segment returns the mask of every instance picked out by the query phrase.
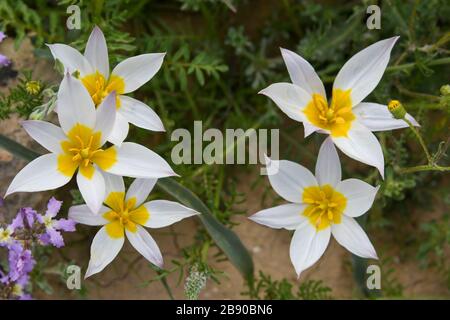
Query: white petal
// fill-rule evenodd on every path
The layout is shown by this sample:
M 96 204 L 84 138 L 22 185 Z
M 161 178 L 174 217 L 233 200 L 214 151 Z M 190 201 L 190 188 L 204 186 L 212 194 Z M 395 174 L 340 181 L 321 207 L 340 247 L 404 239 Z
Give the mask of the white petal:
M 105 188 L 106 192 L 105 193 L 106 197 L 112 192 L 121 192 L 125 193 L 125 187 L 123 178 L 120 176 L 104 172 L 103 171 L 103 175 L 105 180 Z
M 117 162 L 110 168 L 105 171 L 118 175 L 139 178 L 160 178 L 177 175 L 173 171 L 168 163 L 164 159 L 154 152 L 145 147 L 135 143 L 125 142 L 120 147 L 116 147 L 117 153 Z
M 55 153 L 59 153 L 62 151 L 61 146 L 61 142 L 67 139 L 64 133 L 61 128 L 49 122 L 42 121 L 36 120 L 30 120 L 26 121 L 22 121 L 22 125 L 28 134 L 41 145 L 45 148 L 51 152 Z
M 111 238 L 107 233 L 104 225 L 97 233 L 93 240 L 91 247 L 91 257 L 89 263 L 88 269 L 86 273 L 85 278 L 102 271 L 117 255 L 120 251 L 124 243 L 124 237 L 118 238 Z
M 383 131 L 396 129 L 408 127 L 408 124 L 404 120 L 400 119 L 395 119 L 388 109 L 387 106 L 375 103 L 359 103 L 353 110 L 353 111 L 359 122 L 369 129 L 371 131 Z M 420 126 L 418 123 L 411 115 L 407 114 L 405 117 L 415 126 Z
M 182 205 L 176 202 L 164 200 L 154 200 L 144 204 L 145 208 L 149 211 L 150 217 L 145 225 L 146 227 L 155 228 L 159 228 L 168 226 L 179 221 L 183 219 L 194 215 L 198 215 L 199 213 L 192 209 Z
M 65 66 L 65 71 L 71 74 L 75 72 L 75 71 L 79 71 L 81 76 L 84 76 L 93 73 L 94 71 L 88 60 L 79 52 L 75 49 L 67 45 L 63 44 L 47 44 L 55 60 L 57 59 Z
M 374 134 L 368 129 L 362 125 L 361 125 L 355 120 L 352 124 L 352 126 L 348 133 L 348 137 L 332 137 L 333 141 L 340 150 L 348 156 L 363 163 L 376 167 L 379 171 L 382 177 L 384 177 L 384 158 L 381 146 Z
M 262 210 L 249 217 L 249 219 L 255 222 L 269 227 L 278 229 L 283 228 L 290 230 L 294 230 L 298 228 L 306 219 L 302 214 L 306 206 L 307 205 L 301 204 L 294 203 L 290 204 L 286 204 L 267 209 Z
M 153 53 L 151 54 L 144 54 L 129 58 L 123 61 L 116 66 L 112 72 L 112 74 L 122 77 L 125 83 L 125 88 L 124 93 L 128 93 L 134 91 L 147 82 L 155 75 L 162 65 L 165 53 Z
M 84 205 L 79 205 L 73 206 L 69 208 L 68 217 L 78 223 L 91 226 L 98 226 L 105 225 L 109 221 L 103 218 L 103 214 L 111 210 L 103 205 L 101 208 L 99 214 L 95 214 L 91 211 L 87 205 L 83 204 Z
M 115 92 L 111 92 L 102 102 L 99 106 L 96 111 L 96 119 L 95 132 L 101 132 L 101 140 L 100 144 L 103 145 L 111 134 L 112 130 L 113 130 L 116 118 L 117 111 L 116 110 L 116 96 Z
M 363 258 L 378 259 L 376 252 L 367 235 L 364 231 L 359 225 L 354 218 L 348 217 L 344 215 L 342 217 L 342 222 L 339 224 L 333 224 L 331 228 L 332 229 L 332 233 L 337 242 L 354 254 Z
M 128 134 L 129 130 L 129 125 L 127 120 L 118 112 L 116 112 L 116 116 L 113 128 L 109 135 L 108 140 L 109 141 L 118 146 L 120 146 L 126 138 Z
M 259 93 L 267 96 L 272 99 L 283 112 L 292 119 L 301 122 L 306 121 L 306 118 L 303 112 L 304 109 L 311 100 L 312 98 L 310 94 L 301 88 L 293 84 L 289 83 L 275 83 L 266 88 L 259 92 Z
M 346 207 L 343 213 L 351 217 L 356 217 L 360 216 L 366 212 L 370 209 L 372 205 L 379 187 L 374 187 L 367 183 L 363 181 L 356 179 L 348 179 L 341 182 L 336 186 L 336 190 L 343 194 L 346 197 L 347 201 Z
M 391 51 L 395 43 L 399 37 L 394 37 L 379 41 L 360 51 L 347 61 L 337 75 L 333 85 L 333 89 L 340 89 L 345 90 L 352 89 L 351 94 L 352 106 L 356 106 L 360 102 L 373 91 L 381 79 L 389 61 Z
M 141 128 L 149 130 L 162 132 L 165 131 L 163 124 L 161 120 L 155 111 L 141 101 L 132 98 L 127 96 L 122 95 L 120 96 L 121 102 L 121 106 L 119 110 L 120 114 L 129 122 Z
M 320 186 L 321 185 L 329 184 L 333 186 L 337 185 L 341 180 L 341 164 L 335 147 L 331 138 L 329 136 L 322 144 L 320 148 L 316 164 L 315 173 L 316 178 Z
M 310 63 L 299 55 L 289 50 L 281 48 L 281 52 L 289 73 L 292 83 L 302 88 L 311 95 L 316 93 L 326 97 L 326 93 L 322 82 L 319 77 Z
M 135 179 L 128 189 L 126 196 L 126 200 L 128 201 L 130 199 L 134 197 L 136 198 L 136 207 L 141 205 L 147 198 L 157 181 L 157 179 L 141 179 L 137 178 L 139 179 Z
M 105 38 L 103 33 L 99 27 L 95 26 L 89 37 L 85 50 L 84 55 L 90 63 L 94 70 L 98 70 L 107 80 L 109 76 L 109 60 L 107 46 Z
M 37 158 L 24 167 L 15 177 L 8 188 L 5 197 L 16 192 L 32 192 L 52 190 L 67 184 L 72 178 L 64 175 L 57 170 L 57 155 L 53 154 L 47 154 Z
M 98 214 L 105 198 L 106 191 L 105 190 L 105 181 L 103 175 L 98 168 L 95 168 L 94 173 L 90 178 L 85 176 L 79 171 L 77 175 L 77 183 L 81 194 L 87 205 L 91 210 L 94 214 Z
M 313 174 L 306 168 L 296 163 L 285 160 L 277 161 L 279 160 L 272 160 L 266 157 L 266 166 L 269 180 L 274 190 L 283 198 L 288 201 L 296 203 L 302 203 L 302 197 L 304 187 L 317 186 L 317 181 Z
M 290 248 L 290 257 L 296 271 L 298 277 L 300 277 L 301 272 L 314 264 L 322 256 L 326 249 L 330 240 L 331 232 L 330 227 L 318 232 L 310 222 L 306 220 L 295 232 L 291 241 Z
M 96 121 L 96 113 L 94 104 L 88 92 L 81 82 L 77 80 L 68 74 L 66 74 L 61 82 L 58 94 L 58 118 L 62 129 L 67 133 L 77 124 L 81 124 L 93 129 Z
M 311 124 L 307 122 L 303 122 L 304 130 L 304 135 L 305 139 L 307 137 L 313 133 L 319 130 L 320 129 Z
M 144 228 L 137 224 L 137 232 L 131 232 L 126 230 L 127 237 L 134 248 L 149 261 L 155 265 L 161 268 L 163 267 L 163 258 L 159 248 L 155 241 L 151 236 Z

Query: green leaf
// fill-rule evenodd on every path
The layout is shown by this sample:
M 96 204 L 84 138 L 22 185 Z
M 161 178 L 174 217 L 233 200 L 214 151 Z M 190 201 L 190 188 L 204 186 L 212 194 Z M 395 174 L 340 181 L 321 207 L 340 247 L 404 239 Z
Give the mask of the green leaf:
M 203 74 L 201 70 L 202 69 L 197 69 L 195 70 L 196 76 L 196 77 L 200 85 L 203 86 L 205 83 L 205 79 Z
M 227 228 L 217 220 L 206 205 L 192 192 L 180 184 L 172 178 L 158 179 L 157 186 L 165 192 L 172 196 L 183 204 L 195 210 L 200 213 L 199 218 L 212 238 L 218 246 L 235 266 L 249 283 L 253 283 L 253 276 L 254 268 L 252 259 L 248 251 L 234 232 Z M 0 146 L 15 155 L 25 160 L 31 161 L 39 156 L 39 154 L 4 136 L 0 134 Z
M 216 243 L 224 252 L 229 259 L 241 273 L 247 281 L 252 282 L 254 268 L 252 259 L 249 253 L 235 233 L 224 226 L 215 218 L 207 206 L 192 192 L 171 178 L 158 179 L 157 186 L 172 196 L 185 205 L 201 213 L 198 217 L 202 222 L 208 232 Z
M 12 140 L 0 134 L 0 146 L 6 150 L 14 155 L 26 160 L 30 161 L 33 160 L 39 156 L 39 154 L 31 150 Z

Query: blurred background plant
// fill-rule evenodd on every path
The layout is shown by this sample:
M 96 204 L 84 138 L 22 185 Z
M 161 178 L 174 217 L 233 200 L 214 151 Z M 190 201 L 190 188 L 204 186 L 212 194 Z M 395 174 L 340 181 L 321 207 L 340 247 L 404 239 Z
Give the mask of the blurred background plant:
M 82 50 L 94 24 L 98 24 L 106 35 L 112 66 L 129 56 L 147 52 L 168 52 L 162 69 L 153 80 L 139 91 L 139 99 L 149 104 L 162 117 L 167 135 L 152 135 L 134 126 L 128 139 L 149 145 L 167 160 L 175 143 L 168 140 L 175 128 L 186 128 L 192 131 L 194 120 L 203 120 L 203 128 L 282 128 L 280 157 L 312 166 L 323 136 L 315 135 L 304 139 L 302 126 L 286 118 L 273 103 L 255 93 L 271 83 L 290 80 L 279 51 L 279 46 L 295 50 L 312 64 L 330 90 L 335 75 L 346 60 L 356 52 L 378 40 L 396 35 L 402 36 L 393 51 L 388 69 L 379 85 L 367 100 L 385 104 L 391 99 L 399 99 L 421 125 L 420 131 L 432 155 L 439 156 L 440 166 L 449 166 L 447 155 L 450 107 L 449 72 L 450 6 L 447 0 L 332 1 L 256 0 L 143 0 L 45 1 L 5 0 L 0 3 L 0 30 L 13 37 L 17 48 L 25 38 L 31 38 L 37 58 L 52 59 L 44 43 L 64 42 Z M 376 171 L 342 156 L 344 177 L 361 178 L 372 184 L 381 184 L 382 188 L 365 224 L 371 234 L 390 235 L 379 255 L 384 259 L 391 254 L 390 245 L 399 248 L 401 260 L 418 260 L 422 268 L 438 268 L 450 290 L 448 205 L 449 201 L 448 174 L 439 171 L 403 172 L 405 168 L 425 164 L 426 159 L 412 132 L 406 129 L 376 134 L 383 145 L 386 162 L 386 179 L 382 181 Z M 200 197 L 219 221 L 231 229 L 236 225 L 237 215 L 250 215 L 245 209 L 245 201 L 261 201 L 261 208 L 281 201 L 272 194 L 263 177 L 251 165 L 177 165 L 176 170 L 182 177 L 180 182 Z M 158 276 L 145 283 L 162 280 L 170 274 L 179 273 L 179 285 L 188 274 L 185 286 L 188 298 L 197 298 L 204 281 L 221 281 L 222 271 L 211 266 L 211 261 L 220 261 L 225 258 L 204 228 L 199 225 L 192 244 L 181 246 L 184 258 L 174 260 L 172 269 L 158 271 Z M 286 280 L 273 280 L 264 269 L 248 287 L 245 295 L 253 298 L 298 299 L 330 298 L 331 293 L 323 282 L 302 282 L 299 287 Z M 42 116 L 52 98 L 51 93 L 43 94 L 49 84 L 41 83 L 40 93 L 32 94 L 26 90 L 27 82 L 40 80 L 20 69 L 19 85 L 0 97 L 0 119 L 5 119 L 17 112 L 22 118 Z M 248 200 L 239 189 L 239 172 L 253 171 L 252 188 L 266 187 L 259 199 Z M 67 18 L 66 7 L 75 3 L 81 7 L 81 30 L 69 30 L 61 27 Z M 381 8 L 381 30 L 369 30 L 366 25 L 366 7 L 377 3 Z M 388 289 L 381 292 L 384 297 L 403 295 L 401 286 L 390 271 Z

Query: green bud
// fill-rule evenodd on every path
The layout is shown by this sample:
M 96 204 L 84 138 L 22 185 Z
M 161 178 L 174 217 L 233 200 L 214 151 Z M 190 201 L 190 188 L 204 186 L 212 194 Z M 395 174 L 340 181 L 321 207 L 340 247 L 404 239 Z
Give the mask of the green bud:
M 34 109 L 29 116 L 29 119 L 32 120 L 42 120 L 45 118 L 46 112 L 45 107 L 43 108 L 44 105 L 40 106 L 39 106 Z
M 448 85 L 443 85 L 440 89 L 441 94 L 444 96 L 450 95 L 450 85 L 446 84 Z
M 402 104 L 397 100 L 391 100 L 388 105 L 388 108 L 392 115 L 397 119 L 404 119 L 404 118 L 406 115 L 406 111 Z
M 33 81 L 35 80 L 26 82 L 25 87 L 26 90 L 28 94 L 32 95 L 36 95 L 40 92 L 41 88 L 41 85 L 39 81 Z

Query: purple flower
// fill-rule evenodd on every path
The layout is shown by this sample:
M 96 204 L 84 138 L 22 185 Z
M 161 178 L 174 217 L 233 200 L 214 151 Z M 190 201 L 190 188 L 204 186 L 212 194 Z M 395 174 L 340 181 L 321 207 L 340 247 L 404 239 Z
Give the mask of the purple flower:
M 71 231 L 75 231 L 75 222 L 70 219 L 53 219 L 57 214 L 61 208 L 62 202 L 57 200 L 52 197 L 48 203 L 47 208 L 45 215 L 38 214 L 37 217 L 38 222 L 45 225 L 46 231 L 45 233 L 41 235 L 40 239 L 43 244 L 51 244 L 58 248 L 64 246 L 64 241 L 62 236 L 59 230 L 71 232 Z
M 16 242 L 9 246 L 9 273 L 8 275 L 9 281 L 23 283 L 28 283 L 28 274 L 32 271 L 35 264 L 35 260 L 33 259 L 31 251 L 22 247 L 23 246 Z
M 55 217 L 60 210 L 62 205 L 62 201 L 57 201 L 53 196 L 49 201 L 47 205 L 47 208 L 46 215 L 48 215 L 52 217 Z
M 1 54 L 0 55 L 0 66 L 8 66 L 11 62 L 9 58 Z
M 18 228 L 32 228 L 34 223 L 37 218 L 37 212 L 31 208 L 21 208 L 18 213 L 17 215 L 11 224 L 11 227 L 15 230 Z
M 0 67 L 3 66 L 8 66 L 11 62 L 7 57 L 1 54 L 0 55 Z M 6 35 L 2 32 L 0 32 L 0 42 L 2 42 L 6 37 Z

